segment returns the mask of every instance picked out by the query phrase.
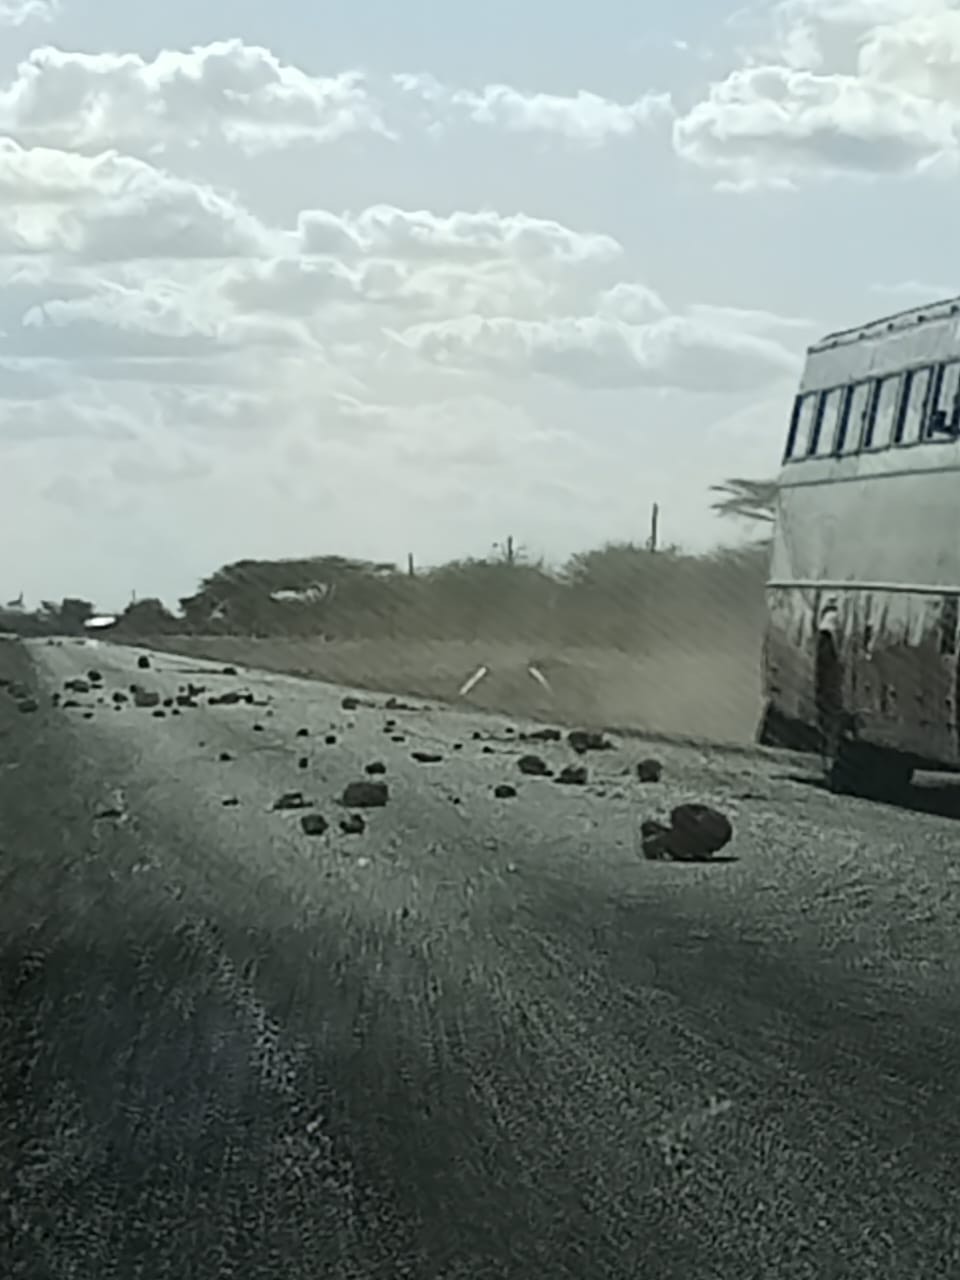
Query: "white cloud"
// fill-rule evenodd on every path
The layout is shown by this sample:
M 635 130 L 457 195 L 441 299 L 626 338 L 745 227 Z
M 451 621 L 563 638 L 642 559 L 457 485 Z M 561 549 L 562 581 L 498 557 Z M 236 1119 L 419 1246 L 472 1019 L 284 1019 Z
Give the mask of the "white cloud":
M 179 178 L 137 159 L 107 151 L 94 157 L 48 148 L 26 148 L 9 138 L 0 138 L 0 253 L 66 253 L 89 260 L 121 260 L 133 258 L 220 258 L 266 253 L 271 246 L 263 226 L 232 198 L 205 185 Z
M 797 373 L 797 357 L 774 341 L 701 323 L 685 316 L 669 316 L 645 325 L 630 325 L 587 315 L 542 321 L 521 321 L 509 318 L 482 320 L 474 318 L 416 327 L 396 336 L 396 340 L 437 365 L 462 369 L 479 368 L 514 378 L 536 373 L 584 388 L 611 389 L 638 387 L 675 388 L 695 392 L 741 392 Z
M 314 76 L 281 61 L 267 49 L 232 38 L 185 51 L 165 49 L 149 60 L 135 53 L 81 53 L 46 47 L 35 50 L 17 68 L 13 79 L 0 94 L 0 130 L 31 144 L 96 151 L 117 147 L 135 154 L 173 144 L 197 148 L 213 142 L 227 143 L 251 154 L 299 143 L 328 143 L 358 132 L 386 133 L 379 109 L 359 72 L 346 71 L 332 77 Z
M 60 0 L 0 0 L 0 26 L 20 27 L 30 22 L 51 23 L 60 11 Z
M 508 132 L 553 134 L 582 144 L 599 145 L 617 138 L 629 137 L 669 117 L 672 111 L 671 96 L 666 93 L 646 93 L 632 102 L 621 103 L 586 90 L 567 95 L 522 90 L 506 84 L 491 83 L 478 90 L 455 88 L 444 84 L 431 75 L 403 73 L 394 76 L 394 83 L 404 92 L 415 97 L 433 112 L 435 122 L 442 126 L 461 117 L 476 125 L 494 127 Z
M 773 36 L 746 56 L 746 63 L 711 85 L 705 97 L 674 122 L 674 147 L 682 159 L 717 173 L 725 185 L 744 187 L 764 184 L 796 185 L 800 180 L 848 175 L 862 178 L 935 172 L 954 173 L 960 149 L 960 13 L 949 0 L 788 0 L 773 7 Z

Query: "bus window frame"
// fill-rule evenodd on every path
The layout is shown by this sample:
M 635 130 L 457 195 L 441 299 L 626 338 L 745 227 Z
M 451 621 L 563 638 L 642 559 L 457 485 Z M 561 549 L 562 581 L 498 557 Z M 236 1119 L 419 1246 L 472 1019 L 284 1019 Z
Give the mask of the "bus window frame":
M 807 445 L 807 449 L 803 457 L 808 459 L 832 456 L 833 448 L 841 423 L 845 421 L 849 400 L 849 389 L 843 383 L 829 388 L 826 388 L 817 393 L 818 399 Z M 836 392 L 842 396 L 829 449 L 822 449 L 824 421 L 829 400 Z
M 820 402 L 824 393 L 820 390 L 813 390 L 805 392 L 800 392 L 795 396 L 786 446 L 783 461 L 784 465 L 806 460 L 809 455 L 805 449 L 813 435 L 821 411 Z M 796 450 L 803 406 L 808 399 L 814 400 L 813 415 L 807 440 L 802 452 Z
M 877 380 L 872 378 L 862 378 L 847 384 L 847 393 L 842 413 L 835 436 L 830 456 L 835 459 L 855 456 L 862 451 L 862 443 L 868 412 L 872 413 L 872 407 L 875 390 L 872 384 Z M 868 387 L 868 400 L 862 411 L 860 425 L 853 424 L 857 431 L 856 445 L 847 451 L 843 449 L 850 435 L 850 414 L 856 392 L 859 387 Z
M 912 443 L 925 445 L 936 444 L 956 444 L 960 439 L 960 421 L 955 433 L 945 433 L 929 434 L 930 420 L 934 411 L 939 405 L 946 369 L 957 366 L 960 373 L 960 358 L 938 362 L 931 366 L 933 375 L 929 383 L 924 405 L 922 426 L 918 439 Z M 952 409 L 960 415 L 960 375 L 954 391 Z
M 895 437 L 906 378 L 906 370 L 878 375 L 868 380 L 872 384 L 868 408 L 864 415 L 857 453 L 872 453 L 881 452 L 892 447 L 895 442 Z M 877 425 L 877 415 L 884 386 L 888 382 L 896 382 L 896 394 L 892 413 L 891 428 L 884 443 L 874 443 L 873 434 Z
M 903 370 L 903 385 L 897 415 L 894 437 L 890 445 L 895 448 L 904 448 L 928 442 L 925 434 L 930 405 L 931 393 L 936 381 L 936 364 L 926 363 Z M 915 378 L 927 372 L 929 377 L 923 398 L 917 434 L 914 438 L 908 440 L 903 438 L 906 422 L 906 413 Z

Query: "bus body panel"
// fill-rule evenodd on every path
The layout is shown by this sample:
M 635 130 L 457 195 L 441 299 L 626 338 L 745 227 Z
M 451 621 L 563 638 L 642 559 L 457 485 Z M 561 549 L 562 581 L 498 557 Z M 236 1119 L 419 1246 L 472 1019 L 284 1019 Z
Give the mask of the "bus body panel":
M 960 762 L 957 661 L 960 596 L 960 436 L 927 438 L 921 429 L 917 440 L 857 449 L 844 456 L 812 456 L 785 461 L 781 474 L 767 593 L 768 619 L 764 650 L 764 684 L 768 713 L 809 741 L 818 726 L 816 655 L 820 633 L 830 634 L 841 669 L 843 706 L 851 715 L 857 738 L 933 766 L 956 767 Z M 960 360 L 960 301 L 924 313 L 922 309 L 825 340 L 809 350 L 799 394 L 845 386 L 864 379 L 905 374 L 907 370 Z

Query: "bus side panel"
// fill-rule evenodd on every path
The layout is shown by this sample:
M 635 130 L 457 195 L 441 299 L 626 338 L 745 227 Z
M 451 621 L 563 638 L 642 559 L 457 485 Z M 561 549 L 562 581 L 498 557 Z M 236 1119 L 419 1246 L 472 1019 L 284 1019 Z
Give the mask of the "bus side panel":
M 817 750 L 818 738 L 814 672 L 815 652 L 815 619 L 817 615 L 817 593 L 807 588 L 769 587 L 767 591 L 767 624 L 764 642 L 763 669 L 764 718 L 760 733 L 760 742 L 803 750 Z
M 957 760 L 956 642 L 957 620 L 955 604 L 947 594 L 895 592 L 871 593 L 858 593 L 856 631 L 849 649 L 853 662 L 852 708 L 861 739 L 935 763 L 954 764 Z

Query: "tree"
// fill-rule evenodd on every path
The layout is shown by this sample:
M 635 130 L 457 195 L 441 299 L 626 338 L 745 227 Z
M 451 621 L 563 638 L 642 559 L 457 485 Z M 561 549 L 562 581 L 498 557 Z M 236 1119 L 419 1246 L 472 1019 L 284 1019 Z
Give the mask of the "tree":
M 775 521 L 776 506 L 779 486 L 775 480 L 732 478 L 711 487 L 711 492 L 723 495 L 711 504 L 714 511 L 724 517 L 739 518 L 771 524 Z

